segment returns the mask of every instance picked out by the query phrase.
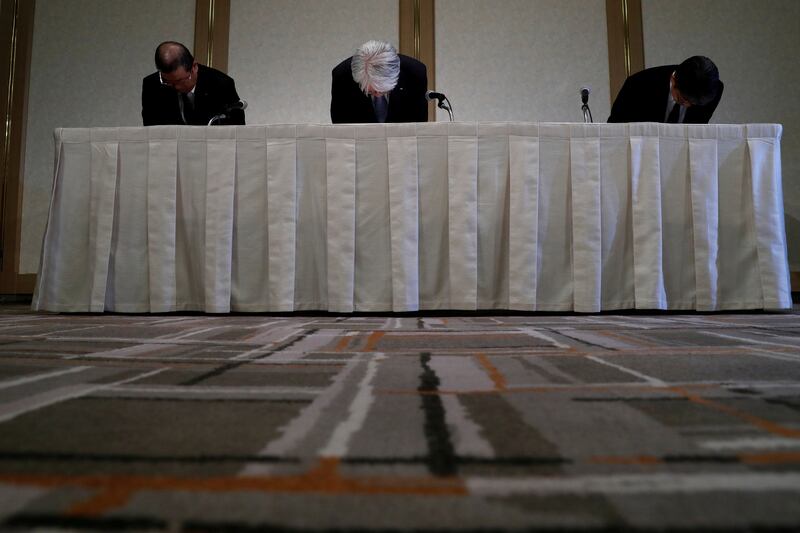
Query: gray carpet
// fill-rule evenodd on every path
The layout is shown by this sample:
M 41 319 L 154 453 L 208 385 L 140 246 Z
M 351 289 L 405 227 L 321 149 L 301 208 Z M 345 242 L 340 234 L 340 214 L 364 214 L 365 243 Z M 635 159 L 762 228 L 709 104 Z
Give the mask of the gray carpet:
M 514 315 L 303 316 L 293 315 L 55 315 L 30 313 L 22 305 L 0 305 L 0 530 L 199 531 L 800 531 L 800 308 L 791 313 L 690 314 Z

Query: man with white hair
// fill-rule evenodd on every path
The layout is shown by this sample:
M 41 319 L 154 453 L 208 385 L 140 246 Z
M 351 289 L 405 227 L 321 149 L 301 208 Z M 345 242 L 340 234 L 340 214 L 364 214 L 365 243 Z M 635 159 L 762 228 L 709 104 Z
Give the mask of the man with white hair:
M 427 88 L 427 74 L 425 65 L 415 59 L 398 53 L 392 45 L 386 42 L 371 40 L 360 46 L 352 57 L 341 62 L 332 70 L 332 80 L 331 119 L 333 123 L 421 122 L 427 121 L 428 107 L 425 95 Z

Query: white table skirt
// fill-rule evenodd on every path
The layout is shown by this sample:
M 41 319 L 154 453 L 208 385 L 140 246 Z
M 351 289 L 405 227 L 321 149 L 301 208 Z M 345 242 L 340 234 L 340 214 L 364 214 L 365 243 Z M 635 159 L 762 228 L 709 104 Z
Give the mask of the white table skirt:
M 781 185 L 780 124 L 686 126 L 657 124 L 425 123 L 421 124 L 56 129 L 54 185 L 33 309 L 70 312 L 267 311 L 327 310 L 335 312 L 499 309 L 592 312 L 623 308 L 721 310 L 791 307 Z

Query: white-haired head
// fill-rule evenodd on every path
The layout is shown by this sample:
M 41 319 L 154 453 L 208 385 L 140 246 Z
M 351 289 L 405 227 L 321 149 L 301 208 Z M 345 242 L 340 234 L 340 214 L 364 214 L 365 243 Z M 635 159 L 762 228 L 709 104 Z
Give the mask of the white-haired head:
M 351 65 L 353 79 L 365 94 L 385 94 L 394 89 L 397 84 L 400 72 L 400 60 L 396 50 L 389 42 L 370 40 L 359 47 L 353 56 Z

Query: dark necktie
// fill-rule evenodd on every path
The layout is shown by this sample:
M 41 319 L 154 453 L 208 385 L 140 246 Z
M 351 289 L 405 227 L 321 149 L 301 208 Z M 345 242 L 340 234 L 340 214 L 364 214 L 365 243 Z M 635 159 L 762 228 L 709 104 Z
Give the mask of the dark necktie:
M 373 102 L 375 114 L 377 122 L 382 123 L 386 122 L 386 120 L 388 113 L 388 103 L 386 99 L 385 95 L 373 97 Z
M 673 107 L 667 119 L 667 123 L 678 123 L 679 118 L 680 114 L 681 106 L 676 102 Z
M 180 93 L 181 97 L 181 110 L 184 120 L 185 124 L 191 124 L 193 115 L 194 107 L 193 101 L 188 93 Z

